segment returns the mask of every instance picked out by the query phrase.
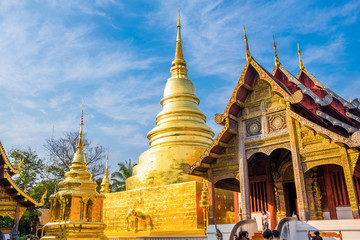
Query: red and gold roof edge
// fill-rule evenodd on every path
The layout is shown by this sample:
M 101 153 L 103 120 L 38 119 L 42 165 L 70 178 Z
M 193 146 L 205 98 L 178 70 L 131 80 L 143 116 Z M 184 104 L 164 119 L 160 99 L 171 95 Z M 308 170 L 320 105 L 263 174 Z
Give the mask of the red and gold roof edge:
M 24 198 L 24 202 L 29 202 L 33 204 L 31 205 L 35 205 L 32 207 L 40 207 L 44 205 L 44 200 L 46 196 L 47 192 L 46 190 L 42 197 L 40 202 L 38 202 L 21 189 L 14 181 L 11 177 L 9 173 L 7 172 L 5 172 L 4 175 L 4 177 L 10 184 L 17 193 Z M 2 178 L 1 180 L 3 180 Z M 28 204 L 30 205 L 32 204 Z M 28 205 L 27 207 L 29 207 Z
M 3 146 L 1 142 L 0 143 L 0 150 L 1 156 L 4 161 L 3 174 L 3 178 L 0 178 L 0 182 L 1 180 L 5 186 L 10 186 L 7 191 L 17 195 L 18 198 L 22 198 L 25 200 L 20 203 L 23 205 L 27 207 L 28 208 L 34 208 L 43 206 L 45 197 L 46 197 L 47 192 L 46 190 L 42 197 L 40 202 L 37 201 L 30 196 L 16 184 L 12 178 L 12 175 L 20 173 L 20 169 L 16 169 L 12 166 L 10 161 L 7 156 Z
M 255 69 L 260 78 L 268 82 L 271 86 L 273 91 L 277 92 L 284 97 L 285 101 L 289 101 L 293 105 L 298 105 L 307 108 L 301 103 L 305 96 L 311 98 L 314 103 L 321 106 L 329 107 L 333 111 L 337 111 L 339 107 L 338 103 L 335 108 L 331 104 L 335 101 L 340 102 L 344 111 L 338 114 L 345 118 L 357 128 L 357 134 L 360 127 L 360 110 L 358 109 L 359 103 L 357 99 L 352 103 L 348 102 L 329 89 L 304 68 L 299 70 L 296 78 L 280 64 L 274 68 L 271 74 L 267 71 L 252 58 L 246 62 L 238 82 L 228 103 L 223 114 L 216 114 L 215 121 L 224 126 L 212 143 L 204 152 L 196 162 L 192 166 L 184 164 L 184 171 L 189 174 L 201 175 L 201 172 L 205 173 L 209 163 L 213 162 L 218 156 L 218 154 L 225 146 L 231 138 L 223 138 L 227 134 L 235 135 L 233 128 L 229 133 L 229 123 L 233 120 L 237 126 L 235 115 L 230 113 L 230 109 L 236 104 L 239 110 L 244 107 L 244 102 L 238 101 L 237 96 L 241 88 L 251 91 L 251 86 L 247 86 L 245 82 L 245 77 L 251 65 Z M 299 121 L 303 125 L 313 128 L 317 132 L 326 135 L 335 142 L 346 144 L 349 148 L 359 147 L 358 134 L 351 136 L 354 131 L 350 131 L 348 136 L 344 136 L 336 131 L 321 126 L 321 123 L 326 123 L 317 112 L 313 117 L 309 119 L 308 115 L 302 116 L 289 109 L 288 114 Z M 328 94 L 323 97 L 317 95 L 307 86 L 301 82 L 298 78 L 301 74 L 305 74 L 317 87 L 321 87 Z M 273 76 L 279 69 L 289 80 L 300 89 L 293 93 L 279 80 Z M 317 118 L 318 122 L 312 120 Z M 355 119 L 359 124 L 354 123 Z M 334 127 L 339 127 L 337 126 L 333 124 Z M 197 173 L 193 172 L 200 171 Z
M 14 168 L 12 165 L 9 159 L 8 158 L 3 146 L 1 142 L 0 140 L 0 156 L 1 154 L 3 161 L 4 159 L 4 165 L 7 165 L 3 167 L 6 168 L 8 168 L 10 170 L 10 174 L 12 175 L 20 173 L 20 169 L 17 169 L 20 167 Z

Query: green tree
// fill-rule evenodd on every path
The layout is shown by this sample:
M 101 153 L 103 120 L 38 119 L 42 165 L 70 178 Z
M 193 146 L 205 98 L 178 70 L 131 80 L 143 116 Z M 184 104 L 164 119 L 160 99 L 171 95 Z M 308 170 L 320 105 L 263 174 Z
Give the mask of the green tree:
M 126 179 L 132 176 L 132 172 L 133 168 L 136 164 L 131 162 L 131 159 L 128 160 L 130 161 L 126 161 L 125 159 L 125 163 L 122 162 L 118 163 L 119 170 L 112 173 L 111 176 L 111 185 L 112 191 L 124 191 L 126 186 L 125 187 L 125 183 Z
M 50 159 L 46 171 L 48 174 L 49 178 L 53 179 L 60 180 L 64 179 L 64 175 L 69 169 L 72 160 L 77 148 L 79 133 L 77 132 L 67 132 L 61 137 L 56 139 L 52 138 L 46 140 L 45 148 L 47 148 Z M 86 138 L 86 133 L 83 137 L 84 152 L 86 156 L 87 165 L 94 179 L 96 179 L 103 175 L 105 170 L 104 162 L 105 154 L 105 149 L 102 145 L 98 145 L 94 146 L 91 141 Z
M 44 161 L 38 157 L 35 151 L 33 151 L 29 146 L 28 149 L 12 148 L 9 152 L 9 157 L 12 161 L 15 167 L 20 163 L 23 158 L 24 160 L 23 164 L 21 168 L 21 172 L 14 177 L 16 183 L 20 188 L 29 190 L 33 189 L 36 185 L 38 180 L 44 177 L 43 173 L 45 168 Z
M 34 234 L 35 229 L 32 229 L 32 224 L 34 220 L 41 216 L 41 212 L 35 209 L 30 209 L 25 212 L 19 222 L 19 231 L 21 235 Z
M 41 199 L 46 190 L 47 190 L 47 194 L 44 200 L 44 205 L 40 208 L 49 209 L 49 198 L 51 194 L 53 194 L 57 185 L 58 181 L 50 179 L 45 179 L 40 181 L 30 190 L 29 195 L 37 201 L 39 202 Z

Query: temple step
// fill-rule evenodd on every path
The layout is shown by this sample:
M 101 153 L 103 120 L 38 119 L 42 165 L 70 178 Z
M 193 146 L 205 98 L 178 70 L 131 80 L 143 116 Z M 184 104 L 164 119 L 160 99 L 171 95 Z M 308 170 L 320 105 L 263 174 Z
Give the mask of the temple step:
M 263 240 L 262 232 L 260 230 L 258 233 L 257 231 L 251 239 L 252 240 Z

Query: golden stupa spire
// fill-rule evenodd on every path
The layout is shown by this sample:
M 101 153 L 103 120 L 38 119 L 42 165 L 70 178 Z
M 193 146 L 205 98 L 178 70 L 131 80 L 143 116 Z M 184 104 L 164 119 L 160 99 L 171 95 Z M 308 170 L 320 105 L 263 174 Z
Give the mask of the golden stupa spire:
M 249 61 L 251 60 L 251 56 L 249 47 L 248 43 L 248 39 L 246 34 L 245 25 L 244 27 L 244 39 L 246 43 L 246 60 Z
M 101 185 L 100 193 L 110 193 L 110 184 L 108 170 L 109 151 L 109 148 L 107 151 L 106 164 L 106 166 L 104 175 Z
M 84 126 L 83 119 L 83 114 L 84 102 L 83 100 L 82 109 L 80 124 L 79 138 L 77 146 L 77 150 L 74 155 L 73 159 L 71 163 L 70 170 L 65 175 L 65 179 L 86 179 L 90 180 L 91 178 L 91 173 L 88 172 L 87 164 L 85 159 L 85 155 L 83 151 L 84 146 L 83 143 L 83 124 Z
M 299 62 L 300 71 L 301 70 L 305 69 L 304 68 L 304 66 L 302 60 L 300 48 L 298 43 L 297 45 L 298 47 Z
M 171 69 L 171 76 L 167 81 L 164 90 L 164 95 L 160 102 L 162 106 L 162 111 L 156 116 L 156 126 L 149 132 L 147 136 L 150 142 L 150 148 L 139 156 L 138 163 L 133 169 L 133 175 L 126 180 L 126 189 L 130 190 L 154 186 L 173 184 L 175 179 L 181 178 L 183 182 L 191 180 L 197 180 L 200 178 L 183 173 L 176 173 L 172 170 L 173 166 L 179 166 L 183 163 L 193 163 L 201 156 L 198 154 L 207 149 L 213 140 L 214 133 L 206 124 L 206 117 L 204 113 L 199 110 L 199 99 L 196 95 L 195 87 L 192 81 L 187 75 L 186 63 L 184 59 L 180 32 L 181 25 L 179 14 L 177 24 L 177 36 L 175 56 Z
M 172 74 L 172 76 L 185 77 L 186 77 L 187 70 L 186 66 L 186 62 L 184 59 L 182 45 L 181 39 L 181 35 L 180 12 L 180 8 L 178 11 L 177 34 L 176 45 L 175 57 L 173 63 L 172 61 L 172 66 L 170 70 L 170 71 Z
M 273 46 L 275 53 L 275 67 L 279 67 L 280 64 L 277 52 L 277 49 L 274 36 L 273 34 Z
M 84 101 L 83 99 L 82 106 L 82 110 L 80 124 L 79 139 L 77 147 L 78 150 L 82 151 L 84 147 L 83 144 L 83 124 L 84 126 L 83 119 L 83 111 L 84 105 Z

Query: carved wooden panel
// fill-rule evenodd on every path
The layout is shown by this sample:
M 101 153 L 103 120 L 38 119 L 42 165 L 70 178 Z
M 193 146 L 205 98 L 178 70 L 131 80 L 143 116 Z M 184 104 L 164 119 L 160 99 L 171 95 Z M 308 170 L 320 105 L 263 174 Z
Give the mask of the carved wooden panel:
M 278 113 L 270 115 L 267 118 L 268 129 L 269 133 L 272 132 L 279 130 L 284 129 L 286 128 L 286 124 L 285 115 L 284 113 Z
M 246 134 L 248 138 L 250 136 L 261 135 L 262 131 L 261 119 L 259 118 L 247 121 L 246 122 Z

